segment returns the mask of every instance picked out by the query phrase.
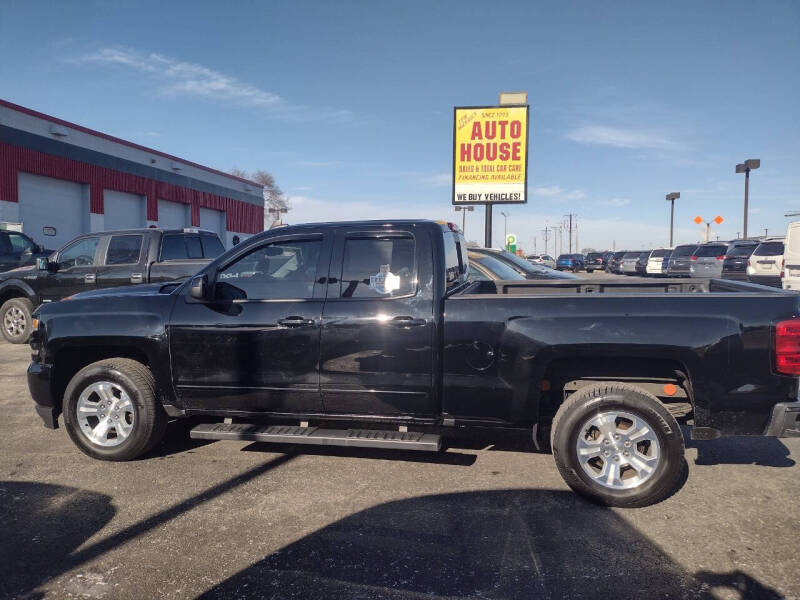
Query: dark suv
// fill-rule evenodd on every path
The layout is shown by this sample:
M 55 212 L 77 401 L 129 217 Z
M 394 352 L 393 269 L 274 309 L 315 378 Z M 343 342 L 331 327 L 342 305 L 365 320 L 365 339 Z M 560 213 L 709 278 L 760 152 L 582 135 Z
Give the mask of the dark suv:
M 0 273 L 20 267 L 34 264 L 37 258 L 51 254 L 53 250 L 46 250 L 25 234 L 17 231 L 0 230 Z
M 676 247 L 672 252 L 669 261 L 667 272 L 667 277 L 691 277 L 690 271 L 691 257 L 698 247 L 698 244 L 684 244 Z
M 747 281 L 747 261 L 761 242 L 754 240 L 738 240 L 731 243 L 725 255 L 722 268 L 722 278 L 727 279 L 733 279 Z
M 586 254 L 585 263 L 585 268 L 587 273 L 591 273 L 595 270 L 605 270 L 607 263 L 607 253 L 599 252 L 590 252 Z

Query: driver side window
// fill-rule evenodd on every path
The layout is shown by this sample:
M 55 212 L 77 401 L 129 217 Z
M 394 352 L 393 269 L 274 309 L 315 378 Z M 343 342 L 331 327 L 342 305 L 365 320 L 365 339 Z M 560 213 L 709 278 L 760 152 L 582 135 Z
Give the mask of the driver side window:
M 95 255 L 100 237 L 89 237 L 77 241 L 63 250 L 58 257 L 58 266 L 59 270 L 66 269 L 77 266 L 93 266 L 95 263 Z
M 14 233 L 10 233 L 9 238 L 14 254 L 21 254 L 27 251 L 34 251 L 34 244 L 26 237 L 22 235 Z

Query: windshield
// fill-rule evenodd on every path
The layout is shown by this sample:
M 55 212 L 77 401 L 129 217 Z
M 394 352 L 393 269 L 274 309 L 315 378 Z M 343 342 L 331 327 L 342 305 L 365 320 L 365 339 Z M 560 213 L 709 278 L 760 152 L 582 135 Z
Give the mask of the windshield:
M 618 251 L 620 252 L 616 252 L 613 254 L 613 258 L 618 260 L 619 259 L 623 258 L 626 253 L 625 251 Z
M 599 259 L 603 257 L 603 254 L 598 252 L 591 252 L 586 255 L 586 259 L 589 260 Z
M 689 256 L 693 254 L 697 248 L 697 245 L 683 245 L 685 246 L 680 246 L 674 249 L 672 253 L 672 257 L 680 257 Z
M 625 259 L 634 259 L 634 258 L 638 259 L 641 253 L 639 252 L 626 252 L 623 257 Z
M 753 253 L 754 256 L 769 256 L 784 255 L 784 243 L 779 241 L 775 242 L 766 242 L 759 245 Z
M 495 278 L 503 280 L 516 280 L 525 279 L 525 277 L 505 262 L 499 259 L 489 255 L 474 253 L 469 253 L 469 259 L 471 263 L 476 263 L 492 274 Z
M 670 250 L 664 249 L 658 249 L 653 251 L 650 255 L 650 258 L 663 258 L 669 256 L 670 252 Z
M 749 257 L 753 253 L 757 246 L 756 244 L 750 244 L 746 245 L 741 245 L 733 246 L 729 248 L 726 256 L 731 257 Z
M 563 255 L 559 255 L 558 260 L 560 261 L 565 260 L 569 260 L 573 258 L 572 255 L 566 254 L 561 254 Z

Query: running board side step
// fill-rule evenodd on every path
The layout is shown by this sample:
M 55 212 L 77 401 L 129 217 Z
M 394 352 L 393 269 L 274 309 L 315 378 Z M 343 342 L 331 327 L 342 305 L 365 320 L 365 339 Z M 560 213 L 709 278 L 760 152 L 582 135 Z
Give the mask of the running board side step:
M 294 444 L 361 447 L 430 451 L 439 451 L 441 447 L 441 436 L 435 434 L 384 430 L 349 429 L 347 430 L 279 425 L 261 426 L 254 424 L 211 423 L 198 425 L 190 431 L 190 437 L 194 439 L 223 440 L 232 440 Z

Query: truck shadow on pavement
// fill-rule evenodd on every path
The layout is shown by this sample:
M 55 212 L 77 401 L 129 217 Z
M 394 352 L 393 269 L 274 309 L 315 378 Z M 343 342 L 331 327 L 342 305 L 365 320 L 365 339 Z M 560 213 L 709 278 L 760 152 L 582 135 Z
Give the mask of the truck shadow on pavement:
M 612 510 L 587 503 L 570 492 L 520 489 L 433 495 L 386 503 L 355 514 L 319 530 L 256 563 L 204 593 L 201 598 L 415 598 L 426 597 L 471 598 L 711 598 L 724 590 L 735 598 L 777 599 L 782 596 L 743 572 L 715 573 L 707 572 L 689 573 Z
M 790 450 L 779 438 L 742 436 L 738 437 L 724 437 L 713 440 L 691 440 L 688 429 L 684 427 L 684 437 L 687 450 L 693 448 L 697 450 L 696 465 L 707 466 L 721 464 L 745 465 L 749 464 L 762 466 L 779 467 L 793 467 L 796 463 L 790 456 Z

